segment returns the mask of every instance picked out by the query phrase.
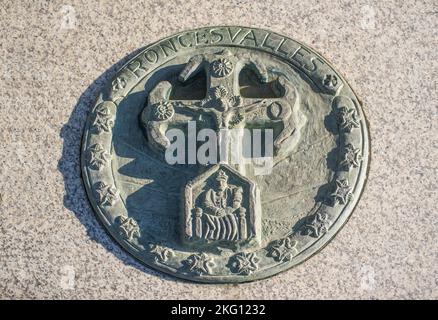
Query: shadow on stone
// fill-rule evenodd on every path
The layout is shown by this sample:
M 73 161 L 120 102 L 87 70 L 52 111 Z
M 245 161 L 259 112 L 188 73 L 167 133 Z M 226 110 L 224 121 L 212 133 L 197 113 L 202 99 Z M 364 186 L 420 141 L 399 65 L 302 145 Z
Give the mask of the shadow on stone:
M 63 140 L 63 148 L 62 155 L 58 163 L 58 169 L 63 177 L 65 190 L 64 201 L 64 206 L 75 214 L 76 218 L 85 226 L 89 238 L 98 243 L 127 265 L 132 266 L 148 274 L 172 281 L 186 282 L 186 280 L 178 279 L 152 269 L 143 265 L 136 259 L 127 253 L 106 231 L 104 227 L 97 219 L 89 202 L 81 176 L 80 157 L 83 130 L 89 113 L 98 93 L 104 89 L 109 81 L 120 67 L 139 53 L 143 49 L 139 49 L 134 52 L 126 56 L 117 63 L 108 69 L 100 76 L 83 92 L 73 110 L 67 123 L 62 127 L 60 136 Z

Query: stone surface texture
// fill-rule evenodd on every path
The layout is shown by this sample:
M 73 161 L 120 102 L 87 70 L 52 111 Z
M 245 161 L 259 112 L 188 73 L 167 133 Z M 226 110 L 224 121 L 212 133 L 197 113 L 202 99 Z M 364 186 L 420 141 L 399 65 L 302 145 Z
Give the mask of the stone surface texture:
M 0 298 L 20 298 L 201 299 L 291 299 L 438 298 L 438 101 L 436 76 L 438 72 L 438 6 L 436 1 L 238 1 L 92 1 L 24 1 L 3 1 L 0 10 L 0 151 Z M 96 218 L 88 202 L 80 176 L 79 155 L 82 130 L 94 96 L 132 51 L 176 32 L 208 25 L 239 25 L 266 28 L 310 45 L 328 59 L 344 75 L 363 102 L 370 128 L 372 154 L 368 181 L 359 204 L 349 221 L 330 244 L 314 257 L 294 268 L 266 280 L 236 285 L 203 285 L 175 279 L 143 266 L 121 249 L 107 234 Z

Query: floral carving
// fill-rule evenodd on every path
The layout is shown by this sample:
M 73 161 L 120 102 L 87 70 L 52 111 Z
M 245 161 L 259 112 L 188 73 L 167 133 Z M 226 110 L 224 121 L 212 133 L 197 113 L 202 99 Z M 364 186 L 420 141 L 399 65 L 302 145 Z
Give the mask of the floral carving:
M 189 272 L 195 273 L 199 275 L 206 274 L 211 274 L 211 268 L 213 268 L 215 264 L 214 263 L 210 257 L 206 254 L 204 253 L 200 253 L 202 254 L 194 254 L 190 255 L 187 259 L 183 261 L 183 264 L 188 268 Z
M 227 110 L 233 107 L 238 107 L 242 103 L 241 96 L 234 96 L 229 93 L 228 89 L 224 86 L 221 85 L 211 89 L 209 96 L 201 102 L 202 106 L 208 108 L 215 108 L 222 111 Z
M 304 231 L 306 235 L 317 238 L 321 235 L 325 234 L 328 230 L 330 223 L 328 219 L 328 214 L 324 211 L 317 211 L 316 213 L 308 217 L 308 218 L 305 225 L 304 226 Z
M 223 86 L 218 86 L 213 89 L 213 95 L 216 99 L 227 98 L 228 96 L 228 90 Z
M 256 255 L 255 253 L 246 253 L 242 252 L 237 254 L 230 258 L 229 266 L 232 272 L 242 275 L 248 275 L 252 273 L 258 269 L 258 265 L 259 259 Z
M 245 119 L 241 113 L 237 113 L 233 115 L 229 123 L 229 128 L 233 128 L 235 127 Z
M 134 219 L 130 217 L 120 216 L 120 227 L 119 225 L 121 235 L 126 239 L 129 241 L 132 241 L 134 237 L 140 237 L 140 231 L 139 227 L 137 223 Z
M 166 262 L 169 258 L 173 256 L 174 254 L 172 250 L 163 246 L 156 244 L 150 244 L 150 253 L 152 253 L 156 262 Z
M 109 108 L 102 103 L 103 104 L 97 105 L 95 113 L 96 113 L 94 121 L 92 125 L 99 134 L 103 132 L 103 131 L 108 132 L 111 130 L 114 125 L 114 119 Z
M 157 119 L 161 121 L 170 119 L 174 114 L 174 109 L 171 103 L 166 101 L 162 101 L 155 106 L 154 114 L 156 119 Z
M 335 183 L 335 190 L 332 192 L 331 197 L 333 199 L 333 203 L 336 204 L 336 203 L 345 204 L 352 198 L 351 188 L 350 187 L 347 179 L 343 179 L 341 180 L 336 180 Z
M 341 162 L 341 166 L 349 171 L 351 167 L 358 167 L 362 159 L 359 148 L 354 148 L 352 144 L 348 144 L 345 149 L 345 151 L 343 159 Z
M 230 96 L 229 101 L 230 101 L 230 105 L 233 107 L 237 107 L 241 105 L 242 101 L 241 102 L 241 97 L 239 96 Z
M 219 59 L 214 61 L 212 65 L 212 69 L 214 74 L 218 77 L 223 77 L 228 75 L 232 72 L 233 68 L 233 64 L 232 63 L 229 59 L 225 58 L 221 58 Z
M 338 82 L 338 77 L 337 79 L 336 75 L 328 74 L 324 77 L 323 81 L 323 85 L 330 88 L 335 88 L 337 86 Z
M 100 170 L 109 162 L 110 158 L 110 156 L 104 149 L 100 144 L 94 144 L 94 145 L 90 147 L 88 151 L 89 165 L 92 169 Z
M 349 132 L 354 128 L 358 128 L 360 124 L 359 123 L 359 118 L 355 109 L 348 109 L 347 107 L 343 107 L 339 110 L 338 117 L 338 121 L 340 129 L 344 131 Z
M 96 191 L 98 195 L 99 199 L 99 203 L 104 206 L 111 206 L 115 204 L 118 199 L 119 193 L 115 187 L 113 186 L 109 186 L 103 182 L 99 182 L 96 187 Z
M 297 252 L 296 246 L 297 242 L 296 240 L 293 240 L 291 236 L 284 238 L 273 242 L 268 249 L 269 253 L 268 252 L 268 256 L 271 256 L 276 262 L 290 261 Z

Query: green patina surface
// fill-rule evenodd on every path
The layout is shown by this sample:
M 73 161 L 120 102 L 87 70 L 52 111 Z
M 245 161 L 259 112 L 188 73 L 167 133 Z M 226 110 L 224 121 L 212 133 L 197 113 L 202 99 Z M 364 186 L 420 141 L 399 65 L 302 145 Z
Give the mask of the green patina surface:
M 268 277 L 302 262 L 324 246 L 346 222 L 358 201 L 365 182 L 369 155 L 368 131 L 360 103 L 348 84 L 323 57 L 307 46 L 270 31 L 244 27 L 210 27 L 180 33 L 148 46 L 121 68 L 105 89 L 99 95 L 85 128 L 82 150 L 82 171 L 89 198 L 98 216 L 115 239 L 128 251 L 145 264 L 176 276 L 202 282 L 244 282 Z M 171 129 L 181 129 L 186 135 L 190 134 L 189 120 L 199 129 L 208 128 L 218 132 L 231 129 L 273 129 L 273 155 L 270 169 L 263 171 L 257 162 L 234 163 L 228 158 L 222 164 L 168 164 L 164 155 L 171 141 L 166 135 Z M 236 146 L 230 142 L 225 146 L 232 152 Z M 186 144 L 186 154 L 189 159 L 192 151 Z

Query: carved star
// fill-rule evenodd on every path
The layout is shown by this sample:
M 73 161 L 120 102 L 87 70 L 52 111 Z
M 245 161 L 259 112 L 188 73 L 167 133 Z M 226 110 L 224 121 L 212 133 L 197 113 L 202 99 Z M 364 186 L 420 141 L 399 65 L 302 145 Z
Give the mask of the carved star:
M 156 244 L 151 244 L 150 247 L 150 253 L 154 254 L 154 258 L 156 262 L 166 262 L 172 255 L 173 257 L 173 251 L 163 246 Z
M 358 167 L 362 159 L 359 148 L 354 148 L 352 144 L 348 144 L 346 147 L 344 157 L 342 161 L 341 160 L 341 165 L 343 168 L 347 168 L 348 170 L 352 167 Z
M 96 144 L 92 146 L 91 146 L 88 151 L 89 159 L 89 166 L 94 169 L 100 170 L 107 164 L 110 159 L 109 155 L 103 148 L 100 144 Z
M 242 252 L 233 256 L 230 260 L 230 269 L 235 273 L 244 275 L 248 275 L 257 270 L 258 269 L 258 265 L 259 259 L 256 255 L 255 253 L 246 253 Z
M 96 114 L 95 119 L 92 125 L 100 135 L 103 131 L 109 132 L 114 125 L 114 121 L 110 111 L 107 107 L 101 104 L 96 109 Z
M 344 180 L 336 180 L 335 183 L 335 190 L 331 195 L 332 198 L 334 203 L 346 204 L 352 198 L 351 189 L 349 186 L 347 179 L 342 179 Z
M 289 237 L 287 237 L 276 241 L 270 246 L 269 251 L 269 255 L 279 262 L 288 261 L 290 261 L 297 252 L 296 246 L 297 242 Z
M 339 125 L 340 129 L 350 133 L 353 128 L 358 128 L 360 124 L 359 122 L 359 118 L 355 109 L 349 109 L 346 107 L 342 107 L 339 112 L 339 119 L 338 117 Z
M 117 189 L 113 186 L 109 186 L 103 182 L 99 182 L 96 188 L 96 190 L 99 196 L 99 201 L 101 205 L 106 206 L 111 206 L 115 204 L 118 199 L 119 193 Z
M 132 241 L 134 237 L 134 236 L 139 237 L 140 237 L 140 232 L 139 227 L 137 223 L 133 218 L 121 216 L 121 220 L 120 229 L 122 236 L 124 236 L 128 241 Z
M 209 274 L 211 273 L 211 269 L 214 265 L 214 264 L 212 260 L 207 254 L 203 253 L 199 254 L 193 254 L 187 258 L 184 262 L 188 267 L 190 272 L 192 272 L 200 275 L 205 274 Z
M 307 235 L 311 236 L 316 238 L 323 234 L 325 234 L 328 230 L 330 224 L 327 213 L 323 211 L 319 211 L 309 217 L 304 227 Z

